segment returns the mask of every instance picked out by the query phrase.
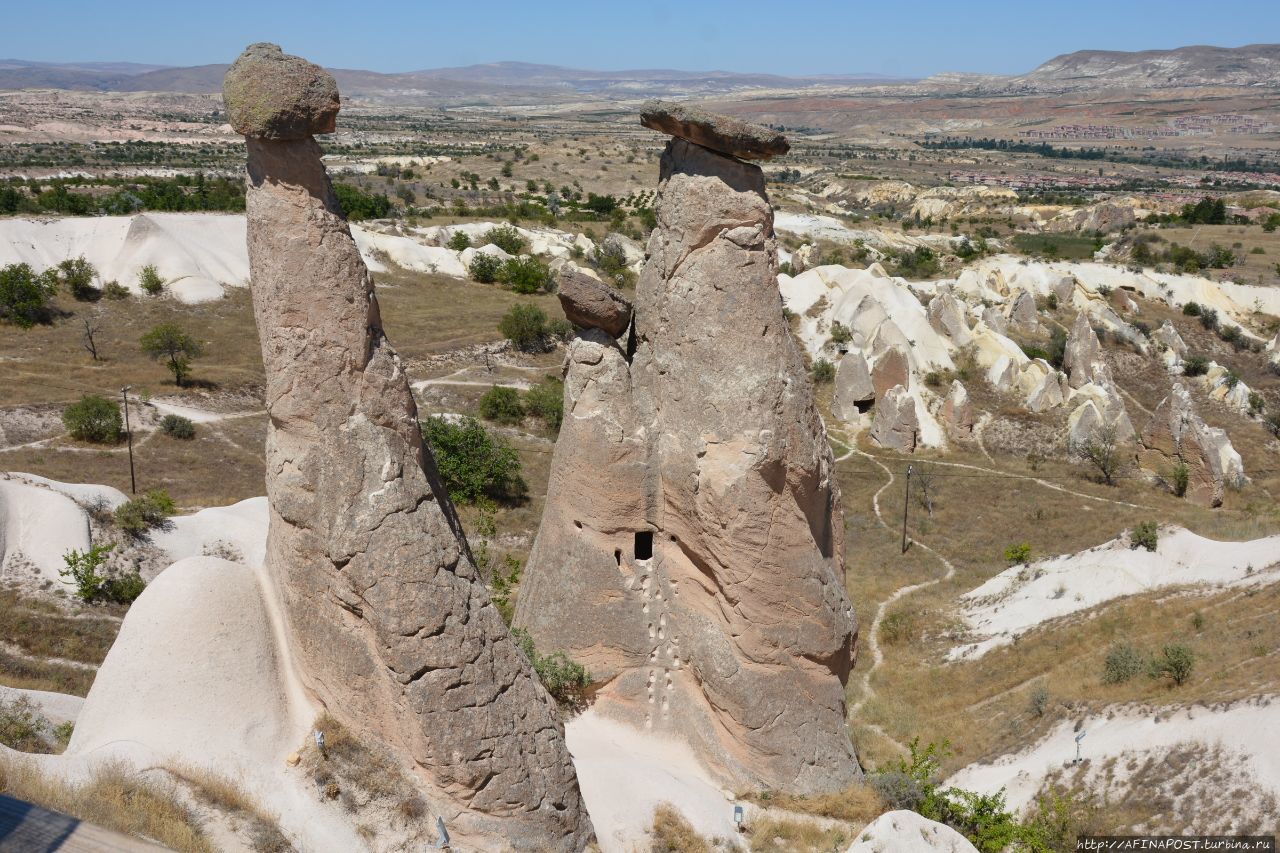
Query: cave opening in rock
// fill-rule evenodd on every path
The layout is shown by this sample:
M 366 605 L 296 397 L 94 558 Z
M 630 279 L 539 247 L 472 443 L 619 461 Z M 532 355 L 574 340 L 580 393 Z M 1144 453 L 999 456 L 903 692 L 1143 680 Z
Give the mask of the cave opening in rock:
M 650 531 L 636 531 L 634 538 L 634 542 L 633 555 L 636 560 L 647 560 L 652 558 L 653 554 L 653 533 Z

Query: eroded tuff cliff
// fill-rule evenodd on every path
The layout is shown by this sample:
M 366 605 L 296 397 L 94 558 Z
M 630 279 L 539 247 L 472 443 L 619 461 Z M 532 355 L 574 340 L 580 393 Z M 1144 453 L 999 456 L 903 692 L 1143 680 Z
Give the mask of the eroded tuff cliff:
M 356 734 L 375 739 L 415 774 L 434 814 L 443 816 L 456 841 L 482 849 L 577 850 L 592 836 L 556 711 L 487 595 L 418 427 L 416 407 L 400 361 L 383 333 L 371 281 L 333 193 L 312 133 L 331 131 L 338 107 L 336 86 L 323 70 L 268 44 L 249 47 L 227 73 L 226 102 L 232 125 L 248 138 L 247 222 L 253 297 L 267 380 L 267 488 L 271 511 L 267 561 L 284 606 L 292 650 L 304 682 L 323 706 Z
M 683 109 L 673 118 L 659 105 L 645 105 L 646 125 L 699 140 L 671 139 L 662 157 L 657 218 L 637 290 L 633 326 L 616 337 L 590 318 L 575 318 L 589 327 L 570 344 L 566 365 L 565 420 L 553 459 L 547 505 L 523 581 L 516 617 L 542 650 L 564 650 L 584 663 L 598 682 L 597 711 L 687 741 L 726 783 L 806 792 L 839 789 L 860 775 L 845 723 L 844 687 L 853 663 L 856 625 L 844 586 L 843 527 L 833 460 L 802 357 L 787 327 L 778 286 L 772 216 L 761 168 L 736 158 L 786 149 L 774 135 Z

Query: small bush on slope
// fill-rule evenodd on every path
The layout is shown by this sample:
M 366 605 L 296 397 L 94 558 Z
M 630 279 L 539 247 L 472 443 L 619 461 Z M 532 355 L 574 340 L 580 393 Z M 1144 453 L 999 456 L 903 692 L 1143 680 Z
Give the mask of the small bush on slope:
M 504 424 L 518 424 L 523 420 L 525 413 L 519 392 L 513 388 L 494 385 L 482 396 L 479 402 L 479 412 L 484 419 Z
M 151 490 L 143 495 L 132 499 L 116 508 L 114 515 L 115 524 L 124 532 L 135 537 L 143 537 L 152 529 L 166 525 L 169 517 L 175 512 L 176 507 L 173 501 L 164 490 Z
M 95 395 L 87 395 L 67 407 L 62 414 L 62 420 L 70 435 L 77 440 L 103 444 L 115 444 L 121 439 L 123 427 L 121 413 L 118 403 Z
M 1136 525 L 1131 532 L 1130 537 L 1131 548 L 1136 549 L 1140 547 L 1144 548 L 1150 552 L 1156 551 L 1158 543 L 1158 527 L 1155 521 L 1145 521 Z
M 530 636 L 523 629 L 514 629 L 512 635 L 532 665 L 542 684 L 557 702 L 577 711 L 585 706 L 585 689 L 590 683 L 590 676 L 583 666 L 570 659 L 564 652 L 558 651 L 546 656 L 538 653 Z

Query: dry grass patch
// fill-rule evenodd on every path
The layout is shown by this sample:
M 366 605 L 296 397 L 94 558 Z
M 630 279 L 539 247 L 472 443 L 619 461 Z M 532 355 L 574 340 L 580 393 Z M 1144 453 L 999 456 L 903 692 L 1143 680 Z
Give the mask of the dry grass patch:
M 825 827 L 813 822 L 775 818 L 764 818 L 749 828 L 750 850 L 771 853 L 823 853 L 846 848 L 853 840 L 854 834 L 842 827 Z
M 773 808 L 830 818 L 855 824 L 864 825 L 885 811 L 885 804 L 877 793 L 867 785 L 856 784 L 837 792 L 815 795 L 798 795 L 770 792 L 745 794 L 740 798 L 756 803 L 765 808 Z
M 45 776 L 29 764 L 0 757 L 0 792 L 114 831 L 152 841 L 182 853 L 214 853 L 215 848 L 201 830 L 194 814 L 180 802 L 173 785 L 142 778 L 130 768 L 122 764 L 102 764 L 89 781 L 79 785 L 70 785 L 58 779 Z
M 698 833 L 677 809 L 666 803 L 661 803 L 655 808 L 651 830 L 652 840 L 651 853 L 710 853 L 713 848 L 710 842 Z
M 265 812 L 231 779 L 206 769 L 187 767 L 168 771 L 187 786 L 198 799 L 235 821 L 238 830 L 247 836 L 256 853 L 288 853 L 294 849 L 279 829 L 278 818 Z

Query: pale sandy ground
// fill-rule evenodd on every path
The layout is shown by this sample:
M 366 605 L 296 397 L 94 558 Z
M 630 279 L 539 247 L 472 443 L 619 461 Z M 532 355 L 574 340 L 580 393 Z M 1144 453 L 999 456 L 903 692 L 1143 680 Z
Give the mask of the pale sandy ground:
M 976 849 L 967 839 L 954 829 L 927 819 L 914 812 L 901 810 L 884 813 L 864 829 L 849 849 L 847 853 L 977 853 Z
M 352 821 L 337 804 L 319 802 L 309 781 L 283 760 L 304 742 L 317 712 L 295 675 L 274 590 L 262 567 L 267 525 L 266 498 L 256 498 L 174 519 L 172 529 L 155 534 L 155 543 L 177 561 L 153 580 L 131 611 L 86 700 L 26 692 L 56 722 L 75 718 L 76 731 L 65 756 L 24 758 L 5 751 L 6 757 L 39 762 L 44 771 L 80 779 L 102 760 L 123 759 L 140 767 L 184 765 L 206 767 L 233 779 L 278 818 L 286 835 L 309 850 L 362 849 Z M 732 820 L 734 801 L 685 746 L 601 717 L 590 710 L 568 722 L 566 734 L 586 803 L 606 853 L 648 849 L 647 830 L 657 804 L 671 801 L 703 835 L 740 842 Z M 1124 709 L 1084 720 L 1086 755 L 1096 758 L 1137 750 L 1159 750 L 1184 742 L 1219 743 L 1233 751 L 1259 785 L 1280 792 L 1280 733 L 1275 710 L 1268 700 L 1225 708 L 1170 712 Z M 27 476 L 0 481 L 0 512 L 7 513 L 6 542 L 17 516 L 23 518 L 19 539 L 37 551 L 43 538 L 55 552 L 88 523 L 70 496 L 123 500 L 123 495 L 94 486 L 67 485 Z M 1184 580 L 1231 582 L 1254 555 L 1276 555 L 1275 539 L 1232 544 L 1225 556 L 1212 544 L 1179 530 L 1163 534 L 1161 551 L 1148 557 L 1125 549 L 1114 556 L 1135 562 L 1120 573 L 1128 583 L 1147 578 L 1160 566 Z M 1024 806 L 1047 775 L 1074 754 L 1073 727 L 1064 723 L 1043 741 L 1021 753 L 964 769 L 951 782 L 985 792 L 1007 787 L 1011 805 Z M 860 853 L 910 851 L 970 851 L 949 834 L 897 812 L 867 827 L 851 849 Z M 1087 554 L 1112 554 L 1107 548 L 1059 559 L 1065 565 L 1089 565 L 1094 573 L 1107 571 L 1105 561 L 1089 563 Z M 1080 569 L 1080 588 L 1095 593 L 1108 587 Z M 13 489 L 25 508 L 14 511 Z M 232 562 L 206 553 L 232 554 Z
M 666 801 L 676 806 L 698 832 L 709 838 L 734 838 L 737 834 L 733 823 L 733 797 L 720 789 L 686 745 L 602 717 L 589 710 L 570 721 L 566 727 L 567 744 L 573 757 L 583 796 L 597 832 L 597 838 L 603 853 L 631 853 L 636 850 L 647 850 L 647 834 L 655 807 Z
M 1280 707 L 1268 696 L 1225 708 L 1194 708 L 1170 712 L 1147 709 L 1119 709 L 1083 720 L 1078 729 L 1086 734 L 1081 744 L 1081 755 L 1093 762 L 1123 755 L 1165 751 L 1187 742 L 1222 746 L 1242 763 L 1252 784 L 1280 796 Z M 1062 767 L 1075 756 L 1076 725 L 1064 720 L 1048 737 L 1025 751 L 987 763 L 968 766 L 949 779 L 948 784 L 980 791 L 1005 789 L 1009 806 L 1020 810 L 1030 802 L 1048 774 Z
M 1131 548 L 1127 534 L 1092 549 L 1009 568 L 961 597 L 962 614 L 976 640 L 951 649 L 948 660 L 978 657 L 993 648 L 1007 644 L 1045 621 L 1077 612 L 1126 596 L 1175 586 L 1194 586 L 1207 592 L 1231 586 L 1271 584 L 1280 578 L 1280 536 L 1240 542 L 1209 540 L 1180 527 L 1161 529 L 1156 552 Z

